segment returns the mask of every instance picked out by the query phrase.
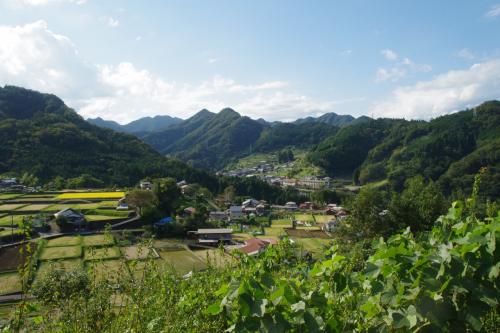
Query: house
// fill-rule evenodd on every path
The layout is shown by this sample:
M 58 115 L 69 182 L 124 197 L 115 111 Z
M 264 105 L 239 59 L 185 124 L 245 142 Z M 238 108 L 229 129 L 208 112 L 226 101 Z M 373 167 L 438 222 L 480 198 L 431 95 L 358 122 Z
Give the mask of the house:
M 193 207 L 188 207 L 183 210 L 183 215 L 185 216 L 189 216 L 193 215 L 196 211 L 197 210 Z
M 301 203 L 299 206 L 300 209 L 312 209 L 314 208 L 314 204 L 311 202 L 303 202 L 305 203 Z
M 224 221 L 228 220 L 228 212 L 226 211 L 213 211 L 209 213 L 209 220 L 214 221 Z
M 78 225 L 86 224 L 85 215 L 71 208 L 67 208 L 65 209 L 60 211 L 54 214 L 54 217 L 57 219 L 64 218 L 69 224 Z
M 232 240 L 232 229 L 217 228 L 219 229 L 199 229 L 196 231 L 189 231 L 188 234 L 196 237 L 199 244 L 210 245 L 215 245 L 221 242 L 224 243 L 230 243 Z
M 277 244 L 277 241 L 273 239 L 268 239 L 252 238 L 245 241 L 245 246 L 239 248 L 239 250 L 251 256 L 256 255 L 264 251 L 269 245 L 273 245 Z
M 129 210 L 129 207 L 127 203 L 126 202 L 126 198 L 123 198 L 118 201 L 118 207 L 117 205 L 116 210 Z
M 266 206 L 263 204 L 261 203 L 257 205 L 255 209 L 256 210 L 256 214 L 260 216 L 264 215 L 266 212 Z
M 242 206 L 231 206 L 229 209 L 229 216 L 231 221 L 243 219 L 244 215 Z
M 285 204 L 285 209 L 290 210 L 296 210 L 298 207 L 296 203 L 290 201 Z
M 151 190 L 152 188 L 152 183 L 148 181 L 141 181 L 140 184 L 140 188 L 143 190 Z
M 294 179 L 283 178 L 281 182 L 283 187 L 295 187 L 297 185 L 297 181 Z
M 177 183 L 178 188 L 179 187 L 183 187 L 182 186 L 188 185 L 187 181 L 183 180 Z
M 332 232 L 336 228 L 339 226 L 339 221 L 335 220 L 331 219 L 333 220 L 331 220 L 327 222 L 322 226 L 322 230 L 328 232 Z
M 251 207 L 256 207 L 259 203 L 260 202 L 252 198 L 251 199 L 245 200 L 242 204 L 242 205 L 244 208 Z
M 0 179 L 0 188 L 8 188 L 12 186 L 17 184 L 17 179 L 15 178 L 10 178 L 6 179 Z

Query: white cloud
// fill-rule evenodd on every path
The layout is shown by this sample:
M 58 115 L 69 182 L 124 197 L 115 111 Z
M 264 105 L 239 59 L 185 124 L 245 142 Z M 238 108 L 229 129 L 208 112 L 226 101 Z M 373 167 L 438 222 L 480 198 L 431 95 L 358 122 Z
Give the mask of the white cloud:
M 392 117 L 397 118 L 428 119 L 477 105 L 487 100 L 500 99 L 500 58 L 482 63 L 475 64 L 468 69 L 451 71 L 437 76 L 432 80 L 420 82 L 412 86 L 400 87 L 393 91 L 392 96 L 386 101 L 375 106 L 373 111 L 376 116 Z
M 347 49 L 340 52 L 340 54 L 344 56 L 348 56 L 352 54 L 353 51 L 351 49 Z
M 468 48 L 464 48 L 457 52 L 457 56 L 461 58 L 469 60 L 473 60 L 475 57 L 475 56 Z
M 395 82 L 402 78 L 406 76 L 406 70 L 396 67 L 395 67 L 387 69 L 383 68 L 378 68 L 376 74 L 376 81 L 391 81 Z
M 139 37 L 138 35 L 135 39 L 136 41 L 140 41 L 144 38 L 143 37 L 139 35 Z
M 490 9 L 485 15 L 487 17 L 493 17 L 500 16 L 500 4 L 495 4 L 497 5 L 493 5 Z
M 64 96 L 70 96 L 77 98 L 88 96 L 93 89 L 92 82 L 95 72 L 93 66 L 86 64 L 79 56 L 74 46 L 67 37 L 56 34 L 49 30 L 45 21 L 40 20 L 23 26 L 0 26 L 0 75 L 0 83 L 25 86 L 35 89 L 52 92 Z
M 107 17 L 106 20 L 107 25 L 112 28 L 114 28 L 118 27 L 120 22 L 116 19 L 115 19 L 112 17 Z
M 219 61 L 218 60 L 217 58 L 211 58 L 209 59 L 208 60 L 209 65 L 210 64 L 213 64 Z
M 378 68 L 376 72 L 376 81 L 379 82 L 386 81 L 390 81 L 395 82 L 405 77 L 409 74 L 416 73 L 423 73 L 432 71 L 432 67 L 430 65 L 422 64 L 417 64 L 407 57 L 403 58 L 400 62 L 395 62 L 400 58 L 393 50 L 385 49 L 380 52 L 387 60 L 394 62 L 391 68 Z
M 385 50 L 381 50 L 381 53 L 386 59 L 390 61 L 394 61 L 398 59 L 398 55 L 393 50 L 387 49 L 383 49 Z
M 69 3 L 78 5 L 82 5 L 86 3 L 88 1 L 86 0 L 4 0 L 4 2 L 13 7 L 26 6 L 31 6 L 38 7 L 45 6 L 53 4 L 62 3 Z
M 181 83 L 162 78 L 147 70 L 139 68 L 129 62 L 122 62 L 118 64 L 90 64 L 81 58 L 75 45 L 67 37 L 51 32 L 43 20 L 21 26 L 0 26 L 0 85 L 8 84 L 21 86 L 58 95 L 70 106 L 76 109 L 84 117 L 101 117 L 118 121 L 124 123 L 141 117 L 165 114 L 186 118 L 203 108 L 218 111 L 224 107 L 229 106 L 242 113 L 256 118 L 263 117 L 269 120 L 292 119 L 310 114 L 315 114 L 333 111 L 337 104 L 349 102 L 321 101 L 292 92 L 287 81 L 272 80 L 247 84 L 226 77 L 216 76 L 195 84 Z

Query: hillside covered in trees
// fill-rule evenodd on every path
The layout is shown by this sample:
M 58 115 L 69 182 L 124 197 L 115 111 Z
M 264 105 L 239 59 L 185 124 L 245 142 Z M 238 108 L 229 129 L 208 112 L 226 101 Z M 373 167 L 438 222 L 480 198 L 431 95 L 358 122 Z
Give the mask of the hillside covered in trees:
M 55 96 L 12 86 L 0 87 L 0 160 L 0 174 L 7 173 L 21 174 L 27 172 L 39 178 L 43 183 L 62 178 L 66 179 L 75 178 L 85 175 L 84 178 L 99 182 L 101 186 L 117 185 L 122 186 L 133 185 L 144 177 L 156 177 L 171 176 L 175 178 L 187 179 L 205 184 L 216 183 L 216 179 L 205 172 L 196 170 L 177 160 L 166 159 L 149 146 L 134 136 L 95 126 L 88 123 L 74 111 L 66 106 L 62 100 Z
M 394 188 L 401 189 L 405 180 L 417 175 L 437 181 L 447 193 L 468 190 L 475 174 L 482 166 L 488 169 L 484 176 L 485 184 L 492 184 L 484 188 L 485 194 L 499 198 L 500 193 L 497 185 L 500 181 L 500 101 L 490 101 L 472 109 L 440 117 L 429 121 L 409 121 L 390 119 L 379 119 L 344 127 L 335 135 L 323 141 L 310 153 L 309 158 L 313 163 L 324 168 L 332 176 L 342 175 L 352 176 L 355 182 L 361 184 L 388 180 Z

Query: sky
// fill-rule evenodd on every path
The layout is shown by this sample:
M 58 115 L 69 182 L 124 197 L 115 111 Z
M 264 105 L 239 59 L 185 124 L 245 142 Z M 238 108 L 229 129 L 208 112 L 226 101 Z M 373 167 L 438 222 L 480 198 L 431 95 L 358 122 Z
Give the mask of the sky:
M 146 116 L 165 115 L 187 118 L 204 108 L 215 112 L 229 106 L 241 114 L 257 119 L 289 121 L 306 116 L 318 116 L 327 112 L 344 114 L 413 119 L 429 119 L 477 105 L 486 100 L 500 99 L 500 0 L 407 0 L 364 0 L 325 1 L 263 0 L 242 1 L 226 0 L 167 0 L 129 1 L 97 0 L 0 0 L 0 85 L 15 85 L 57 95 L 85 118 L 100 117 L 124 123 Z

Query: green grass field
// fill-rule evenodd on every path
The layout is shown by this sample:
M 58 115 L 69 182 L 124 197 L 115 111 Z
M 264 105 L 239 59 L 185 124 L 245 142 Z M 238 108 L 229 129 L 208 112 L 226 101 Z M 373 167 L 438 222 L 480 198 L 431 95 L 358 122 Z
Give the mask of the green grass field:
M 190 251 L 186 250 L 175 251 L 171 251 L 159 250 L 159 254 L 162 259 L 165 260 L 167 264 L 179 274 L 185 274 L 192 270 L 197 271 L 206 268 L 206 263 Z
M 4 295 L 21 292 L 22 290 L 21 278 L 17 272 L 11 272 L 9 273 L 4 273 L 0 274 L 0 295 Z
M 116 259 L 121 258 L 122 255 L 119 248 L 117 247 L 108 247 L 92 248 L 87 247 L 84 251 L 84 258 L 86 261 L 89 260 L 97 260 L 112 259 Z
M 218 248 L 213 250 L 198 250 L 192 251 L 201 261 L 207 265 L 211 265 L 217 268 L 222 268 L 228 265 L 235 263 L 235 259 L 231 256 L 222 252 Z
M 4 205 L 0 205 L 0 211 L 7 211 L 5 212 L 16 210 L 20 208 L 25 206 L 25 204 L 2 204 Z
M 297 221 L 310 222 L 314 222 L 314 220 L 313 215 L 309 214 L 295 214 L 295 218 Z
M 5 229 L 0 231 L 0 237 L 9 236 L 13 234 L 14 235 L 22 234 L 22 231 L 20 229 L 14 228 L 5 228 Z
M 80 258 L 82 255 L 82 248 L 79 246 L 61 246 L 59 247 L 47 247 L 43 249 L 40 255 L 40 260 L 55 260 L 59 259 Z
M 313 238 L 293 238 L 293 239 L 298 245 L 303 247 L 303 249 L 316 255 L 323 253 L 323 250 L 325 246 L 329 246 L 332 242 L 333 241 L 329 239 Z
M 86 266 L 95 278 L 96 282 L 106 280 L 110 282 L 116 282 L 118 278 L 128 275 L 129 271 L 123 260 L 116 260 L 91 261 L 86 263 Z
M 18 208 L 17 211 L 41 211 L 46 208 L 50 206 L 49 204 L 30 204 L 32 205 L 28 205 L 21 208 Z
M 36 278 L 42 277 L 48 272 L 53 269 L 58 270 L 62 270 L 68 272 L 82 267 L 82 261 L 79 259 L 69 259 L 67 260 L 49 261 L 41 262 L 39 266 L 37 271 Z
M 267 228 L 264 228 L 265 233 L 264 235 L 265 237 L 276 238 L 276 239 L 282 236 L 286 235 L 286 233 L 283 228 L 279 227 L 271 227 Z
M 127 247 L 122 247 L 121 250 L 126 260 L 141 260 L 149 258 L 158 258 L 158 256 L 156 252 L 146 247 L 136 246 L 129 246 Z
M 325 223 L 333 219 L 334 218 L 333 216 L 325 215 L 316 215 L 314 216 L 317 223 Z
M 79 236 L 64 236 L 60 237 L 48 240 L 47 243 L 46 247 L 51 247 L 70 246 L 81 245 L 81 240 Z
M 57 199 L 63 200 L 70 199 L 119 199 L 124 197 L 126 193 L 122 192 L 72 192 L 68 193 L 64 193 L 57 196 Z
M 18 224 L 22 222 L 23 218 L 27 216 L 28 215 L 11 215 L 13 216 L 8 215 L 1 218 L 0 219 L 0 226 L 10 226 L 12 222 L 12 220 L 14 224 Z
M 290 219 L 276 219 L 271 221 L 271 226 L 276 227 L 291 227 L 292 225 L 292 223 Z
M 7 200 L 19 197 L 23 194 L 15 193 L 3 193 L 5 194 L 0 194 L 0 200 Z
M 87 247 L 98 246 L 110 246 L 115 244 L 115 242 L 113 236 L 109 235 L 100 234 L 96 234 L 96 235 L 83 236 L 83 245 Z
M 110 221 L 123 219 L 123 217 L 115 216 L 97 215 L 85 215 L 85 219 L 89 222 Z

